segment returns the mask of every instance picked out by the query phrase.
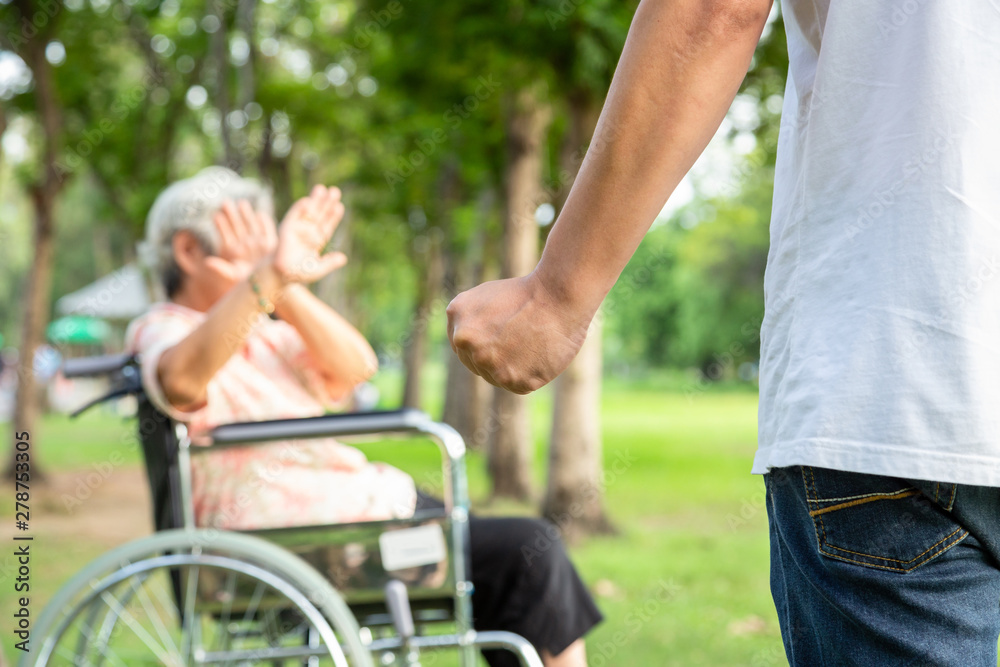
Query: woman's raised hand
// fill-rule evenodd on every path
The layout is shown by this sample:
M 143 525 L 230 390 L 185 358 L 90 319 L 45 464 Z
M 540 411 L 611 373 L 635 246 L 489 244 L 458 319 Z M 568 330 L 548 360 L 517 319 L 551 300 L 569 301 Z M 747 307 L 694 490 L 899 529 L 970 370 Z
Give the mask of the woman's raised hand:
M 210 268 L 234 282 L 248 277 L 258 263 L 273 253 L 277 245 L 277 234 L 274 221 L 267 214 L 255 211 L 245 199 L 237 202 L 227 201 L 215 215 L 213 220 L 219 235 L 219 248 L 217 254 L 206 258 L 206 263 Z
M 315 185 L 310 196 L 298 200 L 289 210 L 277 231 L 277 246 L 274 253 L 273 267 L 284 282 L 312 283 L 346 264 L 348 258 L 341 252 L 323 253 L 325 248 L 343 217 L 345 211 L 339 188 Z

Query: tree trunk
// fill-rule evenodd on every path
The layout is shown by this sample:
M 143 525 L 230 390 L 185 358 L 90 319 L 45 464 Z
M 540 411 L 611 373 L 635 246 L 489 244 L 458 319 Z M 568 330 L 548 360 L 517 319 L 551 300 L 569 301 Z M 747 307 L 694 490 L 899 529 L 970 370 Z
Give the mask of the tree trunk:
M 15 433 L 30 433 L 29 441 L 38 444 L 35 428 L 40 410 L 40 389 L 34 373 L 33 363 L 35 352 L 44 339 L 44 333 L 49 314 L 54 246 L 53 219 L 54 192 L 46 192 L 44 186 L 37 186 L 32 192 L 35 214 L 33 229 L 34 256 L 27 279 L 18 367 L 18 382 L 16 390 L 13 423 Z M 32 465 L 32 478 L 37 480 L 41 476 L 36 456 Z M 13 449 L 5 477 L 12 477 L 14 470 Z
M 231 104 L 229 81 L 229 32 L 227 26 L 227 4 L 221 0 L 216 0 L 212 6 L 212 14 L 219 20 L 219 28 L 209 36 L 211 59 L 213 64 L 215 104 L 220 116 L 220 134 L 222 142 L 224 166 L 239 172 L 243 164 L 238 152 L 234 151 L 232 129 L 227 120 L 232 109 Z
M 542 514 L 561 527 L 568 540 L 583 534 L 612 532 L 613 528 L 604 511 L 602 473 L 602 446 L 599 414 L 600 404 L 602 367 L 601 322 L 597 315 L 579 354 L 554 383 L 553 419 L 550 440 L 548 482 Z M 586 145 L 592 137 L 600 110 L 599 104 L 590 103 L 586 95 L 570 95 L 570 126 L 560 157 L 562 186 L 558 203 L 561 208 L 578 171 Z
M 534 85 L 516 92 L 507 120 L 507 147 L 505 225 L 503 274 L 505 278 L 523 276 L 529 273 L 537 263 L 539 235 L 534 213 L 542 198 L 543 147 L 551 116 L 542 86 Z M 493 496 L 527 500 L 532 497 L 531 468 L 533 445 L 526 397 L 496 388 L 494 395 L 489 451 L 489 470 L 493 484 Z
M 447 380 L 442 421 L 451 426 L 462 436 L 468 448 L 480 451 L 486 450 L 489 440 L 490 427 L 487 420 L 492 396 L 491 386 L 479 376 L 472 373 L 464 366 L 457 355 L 448 353 Z
M 49 35 L 39 32 L 24 45 L 23 51 L 19 54 L 31 70 L 34 81 L 36 104 L 44 139 L 41 160 L 41 176 L 30 188 L 35 217 L 33 227 L 34 256 L 27 280 L 19 357 L 18 378 L 13 419 L 14 434 L 27 433 L 36 441 L 35 426 L 39 412 L 38 391 L 33 365 L 35 351 L 42 341 L 49 313 L 54 245 L 53 212 L 57 196 L 64 183 L 56 165 L 61 129 L 61 116 L 55 91 L 51 67 L 44 54 Z M 31 2 L 20 2 L 18 6 L 23 16 L 34 16 L 37 9 Z M 12 447 L 5 477 L 12 477 L 15 470 L 15 451 Z M 35 456 L 31 471 L 33 480 L 39 480 L 44 476 Z M 55 21 L 54 17 L 47 23 L 50 27 Z
M 115 268 L 114 254 L 112 249 L 111 236 L 110 230 L 107 225 L 94 225 L 91 234 L 92 251 L 94 258 L 94 280 L 98 279 L 112 272 Z
M 255 101 L 256 95 L 256 84 L 255 69 L 257 58 L 255 46 L 255 16 L 257 0 L 238 0 L 235 21 L 236 27 L 247 41 L 249 52 L 245 63 L 239 66 L 237 75 L 238 79 L 237 102 L 238 108 L 244 110 L 248 104 Z
M 468 448 L 485 451 L 489 438 L 487 419 L 492 393 L 490 385 L 479 376 L 469 371 L 455 354 L 447 354 L 447 373 L 442 421 L 451 426 L 463 437 Z M 485 268 L 482 258 L 482 242 L 474 244 L 465 254 L 455 257 L 450 263 L 449 271 L 451 275 L 446 285 L 451 297 L 483 281 Z M 480 240 L 486 230 L 481 230 Z
M 353 321 L 353 314 L 350 302 L 348 284 L 349 272 L 352 268 L 349 263 L 348 266 L 324 276 L 316 283 L 315 290 L 317 296 L 327 304 L 348 320 Z M 352 220 L 349 212 L 339 224 L 327 250 L 342 252 L 351 258 L 352 234 Z
M 429 245 L 423 278 L 419 292 L 414 317 L 409 330 L 409 336 L 404 349 L 404 360 L 405 376 L 402 403 L 404 407 L 422 409 L 422 381 L 428 348 L 428 337 L 431 318 L 434 314 L 434 306 L 442 287 L 444 269 L 440 238 L 434 234 L 428 234 Z
M 542 514 L 558 525 L 570 540 L 582 534 L 613 532 L 612 527 L 604 511 L 602 474 L 602 448 L 600 424 L 600 406 L 602 363 L 601 321 L 598 316 L 591 326 L 588 336 L 577 357 L 555 381 L 552 429 L 550 438 L 548 484 Z
M 6 110 L 1 100 L 0 103 L 0 142 L 2 140 L 7 128 L 7 123 Z M 2 160 L 4 151 L 0 150 L 0 168 L 1 170 L 3 165 Z

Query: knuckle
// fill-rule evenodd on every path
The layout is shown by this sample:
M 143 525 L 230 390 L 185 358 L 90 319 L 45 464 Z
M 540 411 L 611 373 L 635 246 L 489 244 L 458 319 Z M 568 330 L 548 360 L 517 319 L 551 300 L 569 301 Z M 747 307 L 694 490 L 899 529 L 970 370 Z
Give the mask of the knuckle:
M 465 350 L 472 350 L 474 342 L 472 338 L 464 328 L 460 329 L 456 328 L 452 337 L 452 342 L 457 348 Z M 472 356 L 477 356 L 478 352 Z M 474 357 L 472 361 L 476 361 Z
M 472 361 L 479 367 L 489 370 L 492 372 L 496 369 L 495 359 L 494 355 L 490 350 L 480 347 L 472 350 L 471 357 Z M 472 347 L 472 343 L 468 343 L 469 347 Z

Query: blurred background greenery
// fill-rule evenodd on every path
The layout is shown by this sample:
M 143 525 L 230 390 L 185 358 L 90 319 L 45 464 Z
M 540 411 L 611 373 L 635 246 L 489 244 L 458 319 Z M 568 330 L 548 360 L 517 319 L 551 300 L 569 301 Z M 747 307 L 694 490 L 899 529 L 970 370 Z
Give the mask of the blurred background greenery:
M 341 186 L 349 212 L 333 243 L 351 257 L 348 267 L 315 286 L 317 293 L 356 323 L 380 354 L 379 406 L 418 406 L 456 426 L 475 450 L 471 484 L 480 510 L 545 514 L 560 524 L 610 620 L 591 641 L 593 664 L 777 664 L 783 660 L 766 586 L 766 520 L 757 504 L 761 484 L 748 473 L 755 443 L 756 378 L 773 167 L 787 59 L 781 14 L 772 15 L 742 90 L 710 148 L 666 207 L 606 302 L 584 354 L 554 386 L 528 399 L 493 392 L 453 361 L 444 332 L 444 307 L 457 292 L 483 280 L 525 273 L 533 264 L 586 152 L 637 2 L 605 0 L 347 0 L 0 0 L 0 325 L 5 369 L 0 378 L 0 417 L 37 435 L 38 462 L 58 486 L 111 456 L 100 442 L 120 442 L 122 424 L 105 412 L 73 427 L 59 414 L 90 388 L 68 387 L 52 368 L 59 358 L 119 350 L 125 324 L 145 305 L 146 286 L 137 267 L 136 247 L 150 203 L 167 184 L 212 164 L 223 164 L 271 185 L 280 211 L 316 182 Z M 131 534 L 52 536 L 90 556 Z M 653 596 L 659 581 L 671 589 L 669 600 L 633 629 L 636 610 Z M 97 319 L 105 325 L 82 339 L 67 317 Z M 626 452 L 637 461 L 611 485 L 607 472 Z M 73 569 L 53 562 L 49 591 Z M 55 489 L 49 512 L 73 517 Z M 139 467 L 138 452 L 131 452 L 115 470 Z

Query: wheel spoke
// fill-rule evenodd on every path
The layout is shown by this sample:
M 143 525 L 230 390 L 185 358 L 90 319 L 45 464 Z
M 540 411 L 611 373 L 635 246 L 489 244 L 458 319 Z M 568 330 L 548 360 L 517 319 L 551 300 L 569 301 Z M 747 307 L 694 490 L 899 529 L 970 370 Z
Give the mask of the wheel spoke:
M 267 585 L 262 582 L 258 582 L 253 595 L 247 609 L 244 614 L 243 619 L 244 623 L 251 621 L 256 614 L 256 612 L 265 591 L 266 591 Z
M 236 572 L 229 572 L 226 579 L 226 583 L 223 590 L 223 595 L 224 605 L 219 624 L 218 648 L 221 650 L 228 650 L 231 643 L 231 634 L 229 630 L 229 626 L 231 622 L 233 605 L 235 600 L 236 582 Z M 224 667 L 230 665 L 233 661 L 227 660 Z
M 100 652 L 102 656 L 120 667 L 128 667 L 114 650 L 109 647 L 106 642 L 100 642 L 95 639 L 92 633 L 85 627 L 81 627 L 80 631 L 88 640 L 91 646 L 96 646 Z M 91 667 L 91 662 L 87 660 L 80 664 L 81 657 L 72 660 L 77 667 Z M 110 655 L 108 652 L 110 649 Z
M 164 648 L 159 646 L 153 639 L 142 627 L 136 620 L 128 610 L 121 606 L 116 598 L 106 591 L 101 593 L 101 598 L 105 601 L 136 635 L 160 660 L 164 665 L 177 665 L 177 667 L 183 667 L 183 661 L 177 662 L 172 659 L 179 656 L 171 656 L 166 653 Z
M 57 647 L 55 653 L 72 662 L 75 667 L 90 667 L 89 662 L 82 662 L 82 657 L 78 655 L 73 655 L 66 647 Z
M 199 570 L 199 566 L 192 566 L 189 572 L 186 589 L 184 603 L 184 612 L 182 622 L 183 630 L 181 640 L 181 656 L 184 661 L 188 661 L 192 654 L 193 649 L 195 614 L 194 612 L 197 593 Z
M 167 629 L 165 624 L 153 605 L 145 586 L 150 577 L 148 575 L 142 576 L 137 586 L 134 579 L 129 579 L 128 581 L 136 598 L 139 599 L 141 605 L 146 614 L 154 624 L 157 633 L 165 648 L 169 647 L 172 653 L 176 654 L 180 654 L 179 649 Z

